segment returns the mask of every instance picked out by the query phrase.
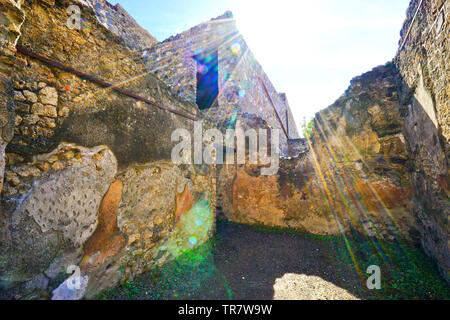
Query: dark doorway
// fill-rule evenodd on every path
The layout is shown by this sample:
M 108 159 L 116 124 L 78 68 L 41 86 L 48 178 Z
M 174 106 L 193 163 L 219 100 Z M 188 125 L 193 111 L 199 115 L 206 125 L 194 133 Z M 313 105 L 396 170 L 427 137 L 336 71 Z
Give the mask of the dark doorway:
M 218 93 L 218 54 L 217 50 L 213 51 L 206 53 L 194 56 L 193 58 L 197 61 L 197 73 L 196 77 L 197 81 L 197 93 L 196 100 L 197 104 L 201 110 L 207 109 L 211 107 L 214 103 L 217 97 Z

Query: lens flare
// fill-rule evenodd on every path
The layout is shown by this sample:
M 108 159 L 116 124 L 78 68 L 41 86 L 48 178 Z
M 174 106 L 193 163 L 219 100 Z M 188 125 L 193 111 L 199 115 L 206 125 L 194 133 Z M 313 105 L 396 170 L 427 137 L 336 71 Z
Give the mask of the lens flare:
M 237 54 L 241 51 L 241 47 L 239 43 L 237 42 L 236 42 L 231 45 L 231 49 L 232 53 Z
M 189 243 L 191 246 L 195 246 L 196 245 L 198 241 L 196 237 L 194 236 L 193 236 L 189 238 Z

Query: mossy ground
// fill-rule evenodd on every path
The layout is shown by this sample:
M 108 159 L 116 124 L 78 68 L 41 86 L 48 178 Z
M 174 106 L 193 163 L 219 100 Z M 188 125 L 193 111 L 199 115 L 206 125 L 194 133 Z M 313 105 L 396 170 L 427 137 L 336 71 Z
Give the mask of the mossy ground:
M 273 282 L 285 272 L 296 272 L 319 276 L 347 290 L 359 299 L 450 299 L 450 288 L 440 275 L 434 262 L 425 255 L 421 249 L 404 243 L 394 242 L 390 243 L 364 239 L 357 235 L 344 237 L 318 236 L 283 230 L 220 223 L 215 237 L 206 243 L 186 252 L 161 268 L 155 268 L 131 282 L 127 282 L 100 295 L 98 299 L 148 299 L 152 300 L 187 299 L 240 299 L 251 298 L 270 299 L 273 294 Z M 370 275 L 365 272 L 370 265 L 379 265 L 382 271 L 381 282 L 381 290 L 367 290 L 366 280 Z M 298 258 L 305 266 L 294 262 Z M 316 251 L 322 254 L 316 255 Z
M 205 283 L 210 279 L 218 276 L 218 273 L 213 262 L 213 247 L 217 239 L 212 239 L 206 243 L 198 246 L 194 249 L 185 252 L 175 259 L 166 264 L 163 268 L 154 268 L 133 281 L 128 281 L 98 296 L 98 299 L 125 299 L 168 300 L 185 299 L 194 296 L 194 298 L 197 291 L 201 290 Z M 231 294 L 229 297 L 225 294 L 224 299 L 231 298 Z

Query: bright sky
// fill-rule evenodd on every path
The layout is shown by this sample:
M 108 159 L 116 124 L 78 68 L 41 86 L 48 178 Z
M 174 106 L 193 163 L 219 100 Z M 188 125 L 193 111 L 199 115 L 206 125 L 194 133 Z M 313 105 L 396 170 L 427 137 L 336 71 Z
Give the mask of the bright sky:
M 286 92 L 297 124 L 305 117 L 309 120 L 318 111 L 332 104 L 348 87 L 352 78 L 388 61 L 392 60 L 397 50 L 400 30 L 405 19 L 409 0 L 243 0 L 117 0 L 135 19 L 142 26 L 160 41 L 222 14 L 228 10 L 232 11 L 237 21 L 237 25 L 252 51 L 268 75 L 278 92 Z

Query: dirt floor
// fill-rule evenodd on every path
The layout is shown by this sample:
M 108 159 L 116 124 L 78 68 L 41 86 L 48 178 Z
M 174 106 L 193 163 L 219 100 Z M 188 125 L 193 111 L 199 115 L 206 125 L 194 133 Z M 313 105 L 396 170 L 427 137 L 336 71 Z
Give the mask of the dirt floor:
M 128 282 L 101 295 L 101 299 L 199 299 L 203 300 L 230 299 L 258 300 L 287 299 L 450 299 L 450 289 L 447 283 L 440 277 L 434 264 L 417 248 L 401 243 L 380 243 L 371 239 L 366 239 L 357 234 L 345 237 L 332 237 L 316 236 L 224 223 L 218 223 L 216 236 L 210 242 L 187 253 L 162 268 L 151 271 L 132 282 Z M 366 272 L 369 265 L 378 265 L 381 270 L 382 290 L 369 290 L 365 282 L 369 276 Z

